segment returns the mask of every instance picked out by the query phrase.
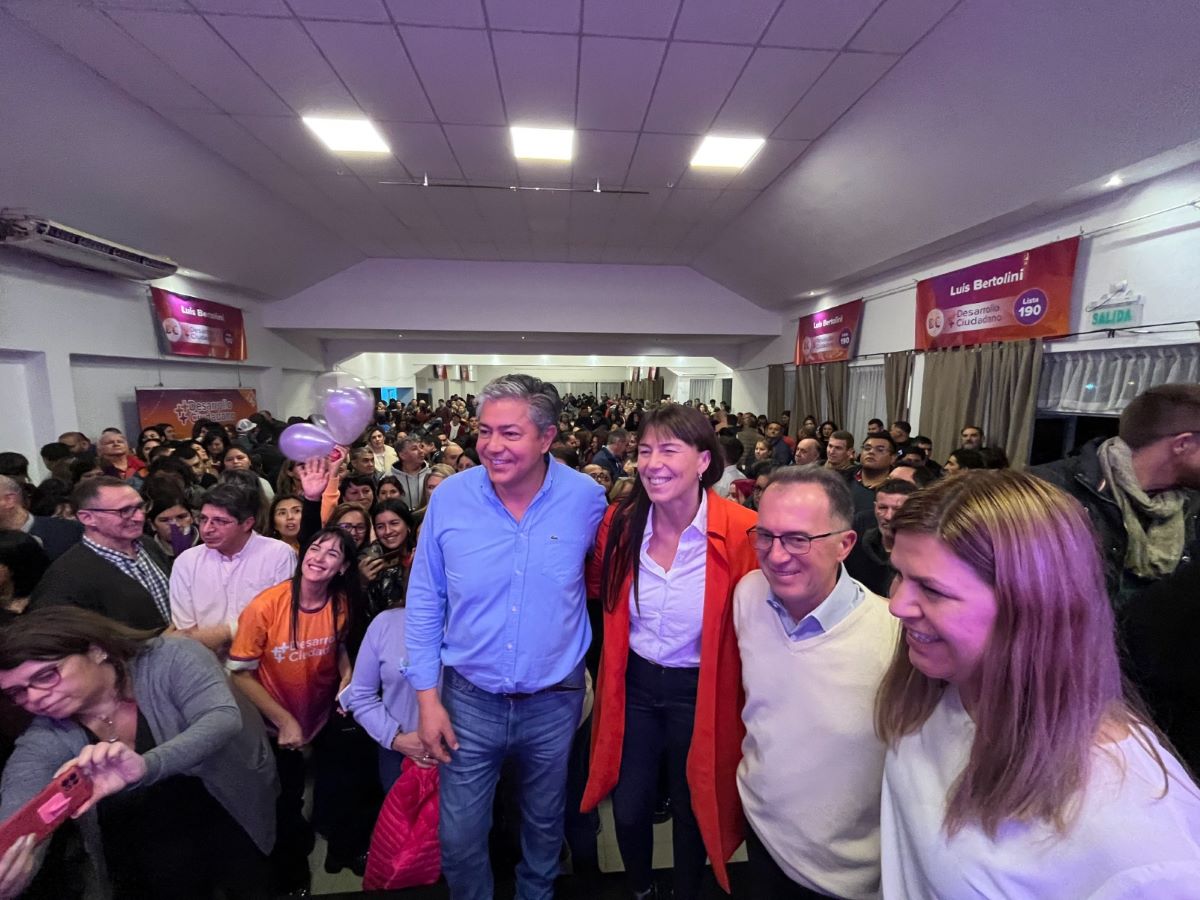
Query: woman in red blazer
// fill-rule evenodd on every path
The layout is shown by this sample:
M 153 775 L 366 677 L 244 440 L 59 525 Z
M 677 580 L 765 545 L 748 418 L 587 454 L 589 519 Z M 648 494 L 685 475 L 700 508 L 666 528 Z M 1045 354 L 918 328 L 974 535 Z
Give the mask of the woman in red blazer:
M 600 597 L 604 608 L 604 636 L 596 699 L 590 774 L 582 805 L 587 812 L 611 792 L 618 843 L 635 898 L 651 894 L 652 820 L 660 768 L 666 764 L 673 811 L 674 893 L 677 900 L 698 898 L 707 854 L 722 887 L 729 890 L 726 862 L 742 840 L 744 826 L 735 778 L 744 730 L 740 714 L 743 700 L 738 649 L 732 624 L 731 597 L 740 578 L 758 565 L 746 532 L 756 522 L 756 514 L 708 490 L 722 476 L 722 457 L 712 424 L 695 409 L 673 404 L 646 413 L 637 436 L 638 479 L 629 497 L 610 508 L 601 525 L 588 569 L 589 597 Z

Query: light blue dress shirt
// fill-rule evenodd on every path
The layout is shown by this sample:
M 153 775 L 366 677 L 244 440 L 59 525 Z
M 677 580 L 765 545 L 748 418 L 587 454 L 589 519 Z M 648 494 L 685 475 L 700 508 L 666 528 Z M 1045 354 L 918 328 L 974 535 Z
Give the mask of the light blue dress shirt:
M 779 616 L 789 639 L 796 641 L 826 633 L 847 617 L 865 598 L 865 591 L 861 584 L 851 578 L 843 564 L 838 580 L 829 596 L 797 623 L 781 603 L 769 592 L 767 601 Z
M 472 684 L 490 693 L 530 693 L 559 683 L 577 667 L 591 641 L 591 632 L 587 616 L 584 565 L 606 506 L 603 489 L 589 477 L 548 459 L 544 483 L 518 523 L 502 504 L 483 465 L 448 477 L 432 496 L 421 529 L 407 592 L 407 636 L 410 682 L 417 691 L 437 686 L 441 663 L 453 667 Z

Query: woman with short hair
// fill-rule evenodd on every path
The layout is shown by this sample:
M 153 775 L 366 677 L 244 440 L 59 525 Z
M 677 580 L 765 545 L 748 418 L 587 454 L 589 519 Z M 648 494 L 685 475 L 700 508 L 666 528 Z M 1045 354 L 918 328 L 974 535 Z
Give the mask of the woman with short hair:
M 887 744 L 882 805 L 882 884 L 884 898 L 998 897 L 1195 898 L 1200 880 L 1200 792 L 1134 699 L 1125 693 L 1114 640 L 1114 624 L 1094 535 L 1085 510 L 1063 491 L 1027 474 L 997 470 L 963 473 L 914 493 L 891 521 L 895 537 L 890 563 L 899 573 L 891 591 L 890 610 L 903 623 L 904 637 L 877 696 L 877 731 Z

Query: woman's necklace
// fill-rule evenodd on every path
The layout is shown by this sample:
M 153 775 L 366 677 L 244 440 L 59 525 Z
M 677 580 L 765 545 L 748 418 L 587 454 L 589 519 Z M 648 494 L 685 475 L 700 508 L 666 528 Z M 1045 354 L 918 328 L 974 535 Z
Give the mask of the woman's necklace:
M 110 714 L 106 715 L 102 714 L 94 714 L 92 718 L 104 725 L 108 732 L 107 736 L 97 735 L 104 741 L 108 743 L 117 743 L 120 739 L 118 726 L 116 720 L 124 704 L 128 703 L 129 701 L 118 699 Z

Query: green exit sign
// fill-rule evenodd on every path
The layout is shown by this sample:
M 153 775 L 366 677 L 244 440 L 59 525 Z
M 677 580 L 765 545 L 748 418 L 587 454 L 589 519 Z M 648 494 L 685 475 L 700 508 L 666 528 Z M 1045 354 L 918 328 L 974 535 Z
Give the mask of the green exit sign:
M 1142 302 L 1131 302 L 1107 306 L 1091 311 L 1089 325 L 1090 329 L 1095 330 L 1130 327 L 1140 325 L 1142 317 Z

